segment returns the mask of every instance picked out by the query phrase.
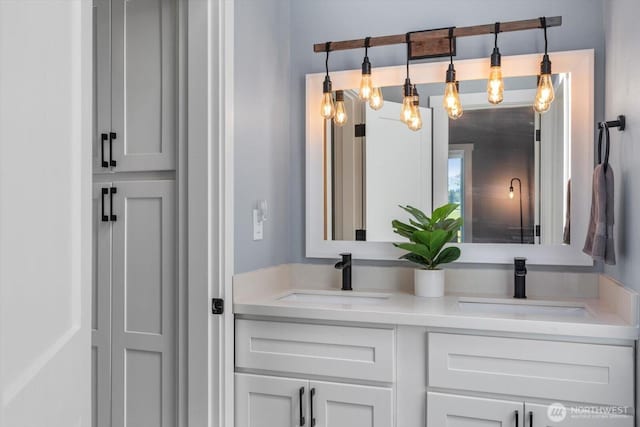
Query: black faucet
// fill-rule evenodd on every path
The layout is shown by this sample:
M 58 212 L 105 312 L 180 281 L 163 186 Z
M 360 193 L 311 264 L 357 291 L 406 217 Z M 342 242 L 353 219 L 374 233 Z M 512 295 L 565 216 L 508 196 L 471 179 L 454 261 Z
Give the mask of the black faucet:
M 342 260 L 335 264 L 335 269 L 342 269 L 342 291 L 352 291 L 351 278 L 351 273 L 352 257 L 351 253 L 341 253 Z
M 527 272 L 526 265 L 526 258 L 518 257 L 514 257 L 514 298 L 522 299 L 526 298 L 526 276 Z

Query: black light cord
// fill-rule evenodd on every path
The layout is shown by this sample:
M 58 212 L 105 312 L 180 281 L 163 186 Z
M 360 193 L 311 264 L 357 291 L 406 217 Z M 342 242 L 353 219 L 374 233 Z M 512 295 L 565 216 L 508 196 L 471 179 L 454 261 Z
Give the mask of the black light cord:
M 494 32 L 495 36 L 494 43 L 494 48 L 497 49 L 498 47 L 498 42 L 497 44 L 498 39 L 498 35 L 500 32 L 500 23 L 496 21 L 495 26 Z
M 540 20 L 541 27 L 542 27 L 544 32 L 545 50 L 545 55 L 549 54 L 548 53 L 548 47 L 547 28 L 546 17 L 541 17 Z
M 450 63 L 453 67 L 453 37 L 454 27 L 450 27 L 449 30 L 449 47 L 450 59 Z
M 365 40 L 365 58 L 369 57 L 368 56 L 368 49 L 370 46 L 370 41 L 371 37 L 366 37 Z
M 406 33 L 405 38 L 407 47 L 406 66 L 406 78 L 409 79 L 409 69 L 410 53 L 411 49 L 410 44 L 411 43 L 410 38 L 411 33 Z
M 329 78 L 329 70 L 328 66 L 329 56 L 331 46 L 331 42 L 326 42 L 325 46 L 326 56 L 325 65 L 326 73 L 326 77 Z

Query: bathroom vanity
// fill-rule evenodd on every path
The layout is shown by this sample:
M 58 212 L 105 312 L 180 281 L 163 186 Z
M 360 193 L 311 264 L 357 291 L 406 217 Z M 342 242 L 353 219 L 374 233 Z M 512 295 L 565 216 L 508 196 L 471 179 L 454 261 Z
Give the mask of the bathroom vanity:
M 454 295 L 433 299 L 421 298 L 405 293 L 299 289 L 277 286 L 269 291 L 268 279 L 249 288 L 264 287 L 258 296 L 239 289 L 235 304 L 236 426 L 319 426 L 407 427 L 476 426 L 634 426 L 635 341 L 638 337 L 637 320 L 637 295 L 604 278 L 600 278 L 600 299 L 540 299 L 516 300 L 494 296 L 485 297 Z M 565 410 L 562 422 L 554 423 L 547 412 L 552 404 Z M 616 305 L 616 300 L 633 302 Z

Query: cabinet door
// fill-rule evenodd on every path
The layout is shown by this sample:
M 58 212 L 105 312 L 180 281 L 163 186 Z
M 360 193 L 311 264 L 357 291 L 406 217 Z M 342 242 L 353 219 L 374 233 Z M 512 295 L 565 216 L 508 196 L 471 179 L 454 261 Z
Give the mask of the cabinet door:
M 308 381 L 304 380 L 244 374 L 235 374 L 235 427 L 302 427 L 310 425 L 307 413 Z
M 310 386 L 310 391 L 313 408 L 310 407 L 310 417 L 315 418 L 315 427 L 388 427 L 393 426 L 393 413 L 392 404 L 393 394 L 391 388 L 386 388 L 311 381 Z
M 108 195 L 110 184 L 106 183 L 93 185 L 92 214 L 92 325 L 92 427 L 110 427 L 110 386 L 111 364 L 110 345 L 111 323 L 111 243 L 112 231 L 111 222 L 103 220 L 103 214 L 109 214 L 109 200 Z
M 176 333 L 176 308 L 178 297 L 176 270 L 176 246 L 175 183 L 171 181 L 113 182 L 113 220 L 112 313 L 112 426 L 161 427 L 173 427 L 177 425 L 176 402 L 177 398 Z
M 618 415 L 615 411 L 615 407 L 604 405 L 597 405 L 587 404 L 574 406 L 573 409 L 569 406 L 564 406 L 556 403 L 549 405 L 526 403 L 525 404 L 525 427 L 600 427 L 604 426 L 611 427 L 633 427 L 634 423 L 634 418 L 630 415 Z M 611 416 L 603 415 L 603 412 L 593 412 L 596 411 L 614 411 L 610 412 Z M 580 410 L 586 408 L 587 412 L 581 412 Z
M 93 106 L 93 120 L 92 147 L 93 167 L 95 172 L 106 172 L 111 169 L 108 164 L 109 160 L 108 141 L 102 142 L 102 134 L 108 135 L 111 127 L 111 0 L 94 0 L 93 5 L 93 95 L 94 99 Z M 108 163 L 103 167 L 103 160 Z
M 427 399 L 427 427 L 513 427 L 522 426 L 524 404 L 520 402 L 499 400 L 429 392 Z
M 112 129 L 117 135 L 113 142 L 114 158 L 117 164 L 113 170 L 124 171 L 170 170 L 175 168 L 178 104 L 177 91 L 178 87 L 177 72 L 178 67 L 177 44 L 177 0 L 112 0 Z

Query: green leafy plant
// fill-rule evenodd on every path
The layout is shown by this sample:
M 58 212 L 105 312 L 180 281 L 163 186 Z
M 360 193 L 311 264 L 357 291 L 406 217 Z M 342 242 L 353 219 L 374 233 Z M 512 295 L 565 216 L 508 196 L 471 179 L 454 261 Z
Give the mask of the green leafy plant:
M 457 246 L 444 246 L 454 240 L 463 224 L 463 218 L 448 218 L 460 205 L 451 202 L 435 209 L 430 218 L 416 207 L 408 206 L 399 206 L 414 218 L 409 220 L 409 224 L 396 220 L 392 221 L 393 231 L 403 237 L 407 238 L 411 242 L 403 243 L 394 243 L 395 246 L 410 252 L 399 258 L 410 261 L 424 269 L 435 270 L 441 265 L 455 261 L 460 257 L 461 251 Z

